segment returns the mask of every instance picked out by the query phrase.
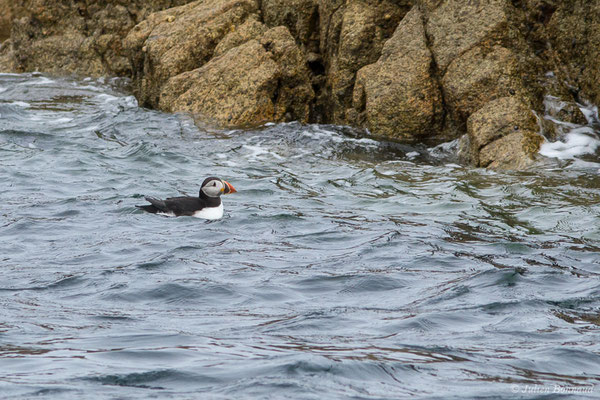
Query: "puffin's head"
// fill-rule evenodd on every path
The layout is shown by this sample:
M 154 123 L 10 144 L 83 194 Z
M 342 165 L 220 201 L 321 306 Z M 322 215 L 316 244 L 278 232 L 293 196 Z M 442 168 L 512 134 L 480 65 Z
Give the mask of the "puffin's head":
M 204 194 L 209 197 L 218 197 L 223 194 L 235 193 L 236 189 L 232 185 L 225 181 L 221 179 L 214 177 L 210 177 L 205 179 L 201 186 L 200 192 Z

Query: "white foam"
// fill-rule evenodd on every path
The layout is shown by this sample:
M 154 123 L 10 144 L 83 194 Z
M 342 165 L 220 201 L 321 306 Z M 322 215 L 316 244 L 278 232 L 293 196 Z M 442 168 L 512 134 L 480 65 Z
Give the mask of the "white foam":
M 555 142 L 546 142 L 542 144 L 539 153 L 544 156 L 561 159 L 572 159 L 587 154 L 594 154 L 600 146 L 600 139 L 596 130 L 592 126 L 599 121 L 598 116 L 598 108 L 590 103 L 580 104 L 576 104 L 582 113 L 590 126 L 584 126 L 556 119 L 559 112 L 570 104 L 554 96 L 545 96 L 544 103 L 546 112 L 545 119 L 553 122 L 557 130 L 561 135 L 561 139 Z
M 30 104 L 25 102 L 19 101 L 15 101 L 9 104 L 24 108 L 30 108 Z
M 131 107 L 134 108 L 138 107 L 138 103 L 137 99 L 133 96 L 127 96 L 123 98 L 123 102 L 125 106 Z
M 97 125 L 93 125 L 85 128 L 82 128 L 86 131 L 91 132 L 97 131 L 100 127 Z
M 97 98 L 102 100 L 106 103 L 110 103 L 113 102 L 118 101 L 119 98 L 115 96 L 104 93 L 103 93 L 96 96 Z
M 55 124 L 61 124 L 73 121 L 73 118 L 63 117 L 62 118 L 50 119 L 49 118 L 48 123 Z
M 29 86 L 43 85 L 51 83 L 54 83 L 54 81 L 46 77 L 42 76 L 36 78 L 39 78 L 34 80 L 29 80 L 25 82 L 20 83 L 20 85 Z
M 156 214 L 169 217 L 175 217 L 175 214 L 171 212 L 170 213 L 158 212 Z
M 367 146 L 368 147 L 379 147 L 379 142 L 375 140 L 368 138 L 355 138 L 344 135 L 338 132 L 332 131 L 319 126 L 313 126 L 313 130 L 304 130 L 301 132 L 303 136 L 313 139 L 318 140 L 326 139 L 331 141 L 335 143 L 354 143 Z
M 330 132 L 319 129 L 315 129 L 311 130 L 303 130 L 301 133 L 302 135 L 311 139 L 319 140 L 323 139 L 330 138 L 335 141 L 336 137 Z M 336 140 L 339 141 L 341 140 Z
M 113 112 L 118 112 L 126 108 L 136 108 L 138 105 L 138 103 L 134 96 L 116 96 L 104 93 L 102 93 L 94 97 L 106 105 L 110 106 Z
M 555 115 L 557 114 L 564 108 L 569 104 L 565 101 L 560 100 L 558 97 L 547 95 L 544 99 L 544 106 L 547 114 Z
M 600 141 L 595 132 L 591 127 L 580 127 L 572 130 L 560 141 L 543 143 L 539 152 L 543 156 L 561 159 L 568 159 L 587 154 L 594 154 L 600 145 Z
M 544 105 L 546 114 L 543 118 L 550 120 L 555 123 L 567 126 L 573 126 L 574 124 L 565 121 L 557 120 L 556 115 L 571 103 L 564 101 L 557 97 L 549 95 L 544 97 Z M 588 123 L 591 124 L 599 122 L 598 113 L 598 107 L 590 103 L 586 102 L 584 104 L 576 103 L 577 106 L 585 117 Z
M 246 145 L 241 146 L 246 149 L 252 151 L 249 155 L 250 158 L 257 158 L 258 156 L 265 155 L 269 155 L 279 160 L 281 160 L 284 158 L 274 152 L 265 149 L 260 146 L 248 145 L 244 144 Z
M 0 93 L 2 93 L 6 91 L 7 90 L 9 89 L 7 88 L 0 87 Z
M 100 92 L 104 90 L 104 88 L 92 85 L 74 85 L 73 87 L 77 89 L 94 91 L 95 92 Z
M 586 105 L 584 106 L 580 106 L 580 109 L 583 114 L 588 122 L 589 123 L 591 124 L 599 121 L 598 112 L 598 107 L 593 105 Z

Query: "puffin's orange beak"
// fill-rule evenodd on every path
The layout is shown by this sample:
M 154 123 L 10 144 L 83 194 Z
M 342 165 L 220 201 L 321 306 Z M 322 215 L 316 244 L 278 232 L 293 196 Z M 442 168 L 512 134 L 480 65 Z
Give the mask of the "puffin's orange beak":
M 237 192 L 237 191 L 231 184 L 226 181 L 223 180 L 224 183 L 226 187 L 226 191 L 225 189 L 224 194 L 229 194 Z

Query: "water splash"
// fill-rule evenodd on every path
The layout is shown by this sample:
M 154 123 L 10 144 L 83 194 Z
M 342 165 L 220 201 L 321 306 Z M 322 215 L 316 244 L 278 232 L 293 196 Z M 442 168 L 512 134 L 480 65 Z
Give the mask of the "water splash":
M 555 117 L 570 104 L 552 96 L 547 96 L 544 102 L 546 110 L 545 119 L 552 121 L 559 132 L 559 138 L 555 141 L 546 140 L 542 145 L 539 152 L 543 156 L 560 159 L 561 160 L 577 158 L 586 155 L 595 155 L 600 146 L 598 110 L 597 106 L 590 104 L 583 105 L 579 104 L 577 105 L 587 121 L 587 125 L 580 125 L 559 120 Z

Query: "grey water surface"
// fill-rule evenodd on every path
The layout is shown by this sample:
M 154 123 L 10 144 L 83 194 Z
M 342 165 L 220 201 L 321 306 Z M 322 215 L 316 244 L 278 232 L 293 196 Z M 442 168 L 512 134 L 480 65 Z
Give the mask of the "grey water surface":
M 189 118 L 140 108 L 122 80 L 61 78 L 36 74 L 2 75 L 0 86 L 0 398 L 241 399 L 556 398 L 597 398 L 600 394 L 600 165 L 596 158 L 550 162 L 534 171 L 502 173 L 457 165 L 451 144 L 426 149 L 370 140 L 348 128 L 321 125 L 277 124 L 254 130 L 217 131 L 197 128 Z M 144 214 L 134 206 L 145 203 L 143 196 L 195 195 L 203 179 L 213 174 L 229 181 L 239 192 L 224 197 L 225 217 L 218 222 Z

